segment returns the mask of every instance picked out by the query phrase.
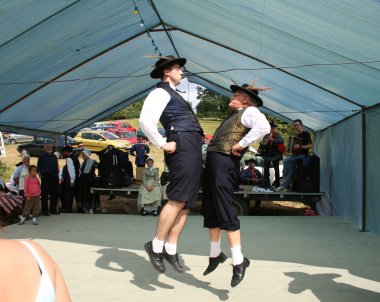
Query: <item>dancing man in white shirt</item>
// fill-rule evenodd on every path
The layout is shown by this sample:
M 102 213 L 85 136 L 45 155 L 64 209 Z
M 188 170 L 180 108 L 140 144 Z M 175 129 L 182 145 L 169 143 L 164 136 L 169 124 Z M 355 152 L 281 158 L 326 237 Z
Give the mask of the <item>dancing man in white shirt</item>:
M 233 267 L 233 275 L 231 281 L 231 287 L 237 286 L 243 279 L 247 268 L 251 262 L 241 253 L 240 223 L 237 217 L 237 211 L 233 204 L 233 193 L 238 184 L 240 173 L 240 163 L 241 157 L 245 152 L 249 145 L 270 131 L 270 126 L 266 118 L 257 108 L 263 105 L 263 101 L 258 95 L 258 90 L 264 90 L 269 88 L 258 88 L 245 84 L 241 86 L 232 85 L 231 89 L 234 93 L 230 99 L 229 107 L 233 110 L 232 114 L 224 120 L 215 132 L 213 139 L 207 149 L 206 167 L 203 185 L 202 204 L 202 213 L 204 217 L 204 227 L 209 229 L 210 241 L 210 253 L 209 264 L 203 275 L 206 275 L 215 270 L 219 264 L 224 262 L 228 257 L 222 252 L 220 242 L 222 229 L 226 232 L 231 250 Z
M 159 216 L 154 239 L 145 244 L 145 248 L 149 256 L 150 261 L 155 269 L 161 273 L 165 272 L 164 257 L 176 271 L 183 272 L 183 268 L 178 260 L 177 245 L 178 240 L 190 210 L 195 204 L 200 184 L 202 160 L 201 155 L 202 137 L 203 131 L 191 107 L 176 90 L 176 86 L 180 84 L 183 74 L 181 68 L 186 64 L 186 59 L 168 56 L 160 59 L 156 62 L 155 67 L 151 74 L 152 78 L 161 80 L 156 89 L 149 94 L 144 103 L 140 116 L 140 127 L 152 143 L 158 148 L 163 149 L 166 163 L 169 170 L 169 184 L 166 190 L 168 201 L 161 211 Z M 159 120 L 166 131 L 167 138 L 160 136 L 157 126 Z

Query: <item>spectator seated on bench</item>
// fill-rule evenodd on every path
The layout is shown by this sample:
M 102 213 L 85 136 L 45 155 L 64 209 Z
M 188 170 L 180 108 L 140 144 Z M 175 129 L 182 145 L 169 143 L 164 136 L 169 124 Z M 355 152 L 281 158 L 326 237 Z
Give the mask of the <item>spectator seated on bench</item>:
M 257 162 L 253 159 L 249 159 L 246 163 L 249 167 L 241 171 L 241 185 L 246 185 L 261 186 L 263 179 L 262 173 L 257 169 L 256 170 L 255 165 Z
M 149 213 L 157 217 L 161 204 L 162 198 L 162 192 L 160 184 L 159 173 L 157 168 L 154 168 L 154 160 L 149 157 L 146 161 L 146 167 L 143 173 L 142 185 L 140 186 L 138 198 L 138 210 L 143 217 Z

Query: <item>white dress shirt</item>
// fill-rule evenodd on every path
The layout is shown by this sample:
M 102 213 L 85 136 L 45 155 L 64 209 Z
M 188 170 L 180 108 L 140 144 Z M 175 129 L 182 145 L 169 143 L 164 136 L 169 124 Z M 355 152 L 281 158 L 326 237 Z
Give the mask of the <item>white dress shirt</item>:
M 73 183 L 74 183 L 76 177 L 74 164 L 72 159 L 69 156 L 66 160 L 66 164 L 67 168 L 70 178 L 70 182 Z M 63 170 L 62 168 L 59 174 L 59 178 L 62 179 L 63 179 L 62 174 Z
M 169 102 L 171 97 L 167 91 L 162 88 L 157 88 L 151 91 L 145 100 L 140 115 L 139 123 L 141 128 L 144 133 L 148 138 L 157 148 L 161 148 L 166 142 L 166 138 L 163 137 L 158 131 L 157 125 L 162 114 L 165 108 Z M 175 91 L 175 87 L 171 83 L 170 86 Z
M 241 117 L 241 121 L 244 126 L 252 129 L 239 141 L 239 145 L 244 148 L 248 147 L 252 143 L 259 139 L 261 137 L 270 132 L 270 125 L 265 116 L 265 115 L 260 112 L 257 107 L 249 106 L 244 112 Z

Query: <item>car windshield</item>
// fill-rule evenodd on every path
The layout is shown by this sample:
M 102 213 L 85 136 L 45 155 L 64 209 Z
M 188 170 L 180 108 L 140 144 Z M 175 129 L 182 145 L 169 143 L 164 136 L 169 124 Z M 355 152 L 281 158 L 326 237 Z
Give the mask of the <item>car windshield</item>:
M 101 135 L 102 135 L 106 138 L 112 140 L 118 139 L 119 137 L 112 133 L 108 132 L 102 132 Z
M 131 126 L 130 125 L 126 123 L 122 123 L 121 126 L 123 128 L 130 128 Z
M 136 134 L 133 132 L 121 132 L 119 133 L 120 137 L 125 138 L 132 138 L 136 137 Z

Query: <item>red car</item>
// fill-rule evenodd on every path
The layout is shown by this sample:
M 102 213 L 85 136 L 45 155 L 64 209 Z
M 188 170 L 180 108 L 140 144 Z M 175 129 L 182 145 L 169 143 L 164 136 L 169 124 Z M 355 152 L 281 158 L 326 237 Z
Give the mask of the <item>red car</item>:
M 119 131 L 123 131 L 134 132 L 136 133 L 136 128 L 127 123 L 120 121 L 112 121 L 107 123 L 110 125 L 114 125 Z
M 120 130 L 117 134 L 120 138 L 128 141 L 133 144 L 138 142 L 137 136 L 135 132 L 121 131 Z
M 209 144 L 213 137 L 213 135 L 211 135 L 205 134 L 204 137 L 204 142 L 208 144 Z

